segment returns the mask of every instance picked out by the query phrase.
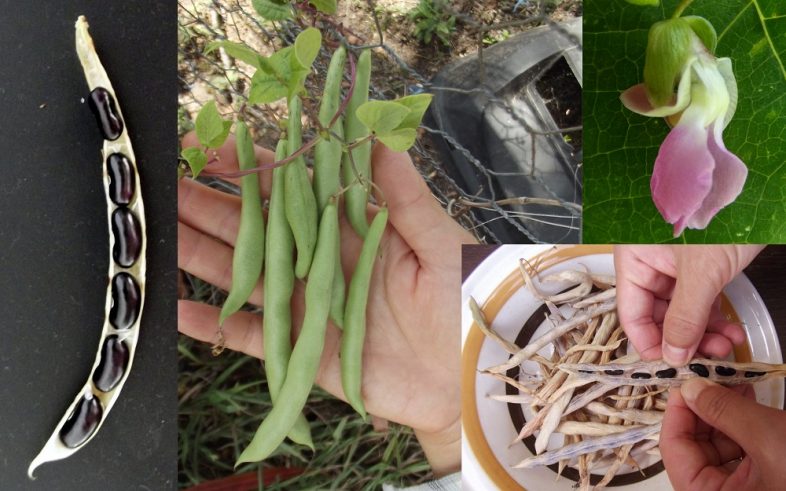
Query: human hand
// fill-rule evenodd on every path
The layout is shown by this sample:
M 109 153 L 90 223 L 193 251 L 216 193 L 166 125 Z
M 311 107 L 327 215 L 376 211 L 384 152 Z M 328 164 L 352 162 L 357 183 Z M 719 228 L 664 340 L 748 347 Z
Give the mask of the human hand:
M 713 490 L 754 491 L 782 490 L 786 481 L 786 469 L 781 460 L 786 451 L 786 412 L 758 404 L 753 397 L 753 386 L 745 385 L 741 394 L 702 378 L 694 378 L 685 382 L 680 389 L 671 389 L 660 438 L 660 449 L 664 465 L 675 490 L 708 491 Z
M 460 342 L 459 325 L 460 243 L 474 243 L 473 237 L 452 220 L 435 200 L 406 153 L 395 153 L 380 145 L 375 145 L 372 158 L 374 180 L 384 194 L 389 210 L 389 225 L 383 238 L 369 293 L 362 388 L 365 405 L 370 414 L 413 427 L 436 476 L 457 471 L 460 465 L 460 389 L 458 379 Z M 225 290 L 230 288 L 233 246 L 239 224 L 240 198 L 208 187 L 190 179 L 179 181 L 178 213 L 179 217 L 178 260 L 180 268 Z M 247 312 L 238 312 L 226 320 L 223 330 L 226 347 L 263 358 L 261 316 Z M 208 342 L 215 339 L 218 325 L 219 308 L 191 301 L 179 301 L 178 330 L 193 338 Z M 340 331 L 330 324 L 316 383 L 339 398 L 345 399 L 341 384 L 339 358 Z M 341 224 L 342 265 L 348 280 L 357 260 L 362 242 L 342 215 Z M 210 171 L 217 173 L 238 171 L 234 138 L 230 137 L 217 152 L 217 162 L 210 164 Z M 297 282 L 293 298 L 293 330 L 298 333 L 304 312 L 304 283 Z M 270 196 L 271 171 L 259 173 L 262 196 Z M 261 306 L 263 298 L 261 277 L 248 302 Z M 256 147 L 257 162 L 273 163 L 273 152 Z M 197 145 L 197 138 L 192 132 L 183 139 L 183 148 Z M 376 207 L 369 204 L 369 213 L 374 215 Z
M 626 334 L 644 360 L 663 359 L 672 366 L 684 366 L 697 351 L 709 356 L 726 357 L 734 345 L 744 342 L 745 336 L 742 327 L 726 320 L 720 311 L 719 294 L 726 285 L 754 259 L 764 246 L 667 246 L 663 245 L 635 246 L 615 246 L 614 257 L 617 279 L 618 313 Z

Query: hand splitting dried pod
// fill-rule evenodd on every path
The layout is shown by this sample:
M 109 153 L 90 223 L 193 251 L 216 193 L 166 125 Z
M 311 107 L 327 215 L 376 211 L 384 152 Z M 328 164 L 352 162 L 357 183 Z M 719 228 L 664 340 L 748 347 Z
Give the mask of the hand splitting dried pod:
M 97 433 L 117 399 L 131 368 L 137 342 L 144 299 L 146 264 L 145 218 L 135 157 L 127 130 L 110 81 L 99 59 L 89 33 L 87 20 L 81 15 L 76 23 L 76 50 L 91 92 L 87 102 L 95 115 L 104 139 L 102 153 L 105 163 L 103 178 L 106 195 L 108 226 L 111 231 L 109 241 L 110 252 L 109 281 L 105 306 L 105 317 L 98 351 L 90 376 L 57 425 L 53 433 L 28 468 L 28 474 L 31 479 L 36 468 L 44 463 L 66 458 L 85 446 Z
M 746 363 L 696 358 L 683 367 L 674 368 L 661 361 L 641 361 L 635 352 L 627 353 L 628 343 L 616 314 L 615 276 L 594 274 L 588 271 L 562 271 L 537 281 L 524 260 L 519 265 L 527 289 L 548 307 L 547 321 L 551 328 L 522 348 L 505 339 L 491 327 L 478 303 L 470 297 L 470 310 L 481 331 L 509 355 L 508 361 L 479 371 L 505 383 L 510 388 L 505 395 L 489 395 L 489 399 L 529 409 L 530 414 L 511 445 L 535 435 L 535 455 L 518 463 L 514 468 L 529 468 L 558 463 L 558 477 L 566 465 L 578 469 L 578 489 L 604 489 L 626 465 L 645 473 L 642 463 L 659 457 L 657 446 L 669 389 L 691 378 L 702 377 L 724 385 L 752 383 L 776 377 L 786 377 L 786 364 Z M 562 293 L 546 294 L 542 284 L 561 281 Z M 527 375 L 525 362 L 540 367 L 540 376 Z M 563 446 L 555 449 L 552 434 L 564 435 Z M 592 488 L 589 478 L 593 472 L 604 477 Z

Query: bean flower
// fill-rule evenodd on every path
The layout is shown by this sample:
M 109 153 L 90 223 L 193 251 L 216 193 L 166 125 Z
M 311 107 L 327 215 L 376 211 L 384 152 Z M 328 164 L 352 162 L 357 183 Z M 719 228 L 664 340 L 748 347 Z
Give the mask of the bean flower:
M 654 203 L 666 222 L 674 225 L 674 237 L 680 236 L 685 228 L 704 229 L 719 210 L 733 202 L 741 192 L 747 176 L 747 168 L 743 162 L 726 148 L 722 139 L 722 132 L 729 123 L 736 109 L 737 89 L 730 58 L 715 58 L 714 53 L 715 32 L 706 20 L 697 17 L 673 19 L 655 24 L 650 33 L 645 64 L 645 81 L 626 90 L 621 96 L 621 101 L 631 111 L 650 117 L 664 117 L 672 128 L 659 149 L 651 180 L 651 190 Z

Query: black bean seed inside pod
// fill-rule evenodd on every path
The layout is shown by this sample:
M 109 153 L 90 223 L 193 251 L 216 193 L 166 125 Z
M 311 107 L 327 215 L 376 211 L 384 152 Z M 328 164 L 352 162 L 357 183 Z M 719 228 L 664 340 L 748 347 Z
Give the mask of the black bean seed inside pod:
M 103 392 L 109 392 L 120 382 L 127 368 L 129 360 L 129 351 L 127 345 L 122 341 L 115 334 L 106 338 L 102 347 L 100 361 L 92 377 L 94 385 Z
M 745 373 L 745 377 L 748 378 L 756 377 L 765 375 L 765 372 L 747 371 Z
M 647 373 L 633 373 L 631 376 L 631 378 L 636 379 L 649 379 L 651 378 L 651 374 Z
M 111 221 L 112 225 L 112 230 L 115 242 L 112 253 L 114 261 L 119 265 L 123 267 L 128 267 L 132 266 L 140 254 L 142 243 L 141 227 L 133 213 L 129 210 L 125 208 L 118 208 L 113 212 Z
M 139 286 L 131 275 L 122 271 L 113 277 L 112 282 L 112 304 L 109 315 L 110 324 L 116 329 L 123 330 L 130 328 L 138 318 L 141 302 L 141 296 Z
M 707 367 L 701 364 L 690 364 L 689 367 L 690 370 L 702 377 L 709 377 L 709 371 Z
M 590 370 L 578 370 L 579 373 L 591 374 L 595 373 L 594 371 Z
M 123 122 L 118 112 L 114 98 L 104 87 L 98 87 L 90 93 L 88 100 L 90 108 L 96 117 L 97 123 L 101 131 L 104 138 L 111 141 L 116 140 L 122 134 L 124 126 Z
M 669 368 L 662 370 L 658 371 L 655 373 L 656 377 L 661 378 L 673 378 L 677 375 L 677 370 L 674 368 Z
M 604 373 L 611 376 L 618 376 L 623 374 L 624 372 L 623 370 L 619 369 L 615 369 L 613 370 L 604 370 Z
M 70 448 L 75 448 L 83 444 L 95 431 L 100 423 L 103 411 L 100 401 L 90 393 L 88 396 L 84 396 L 80 399 L 72 413 L 63 425 L 59 433 L 59 436 L 64 445 Z
M 113 203 L 119 206 L 124 206 L 128 205 L 133 197 L 135 190 L 135 175 L 134 168 L 129 159 L 124 155 L 120 153 L 113 153 L 108 158 L 106 163 L 108 176 L 110 180 L 108 191 L 109 196 Z
M 736 370 L 730 367 L 720 366 L 716 366 L 715 371 L 718 375 L 723 376 L 732 376 L 736 374 Z

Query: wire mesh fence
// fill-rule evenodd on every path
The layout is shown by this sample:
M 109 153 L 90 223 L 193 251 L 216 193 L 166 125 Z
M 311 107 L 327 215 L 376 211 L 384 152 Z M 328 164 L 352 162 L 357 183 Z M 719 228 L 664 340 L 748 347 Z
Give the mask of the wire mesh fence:
M 336 21 L 319 23 L 326 39 L 375 50 L 370 97 L 385 99 L 426 91 L 435 95 L 430 114 L 410 155 L 435 196 L 451 216 L 483 242 L 579 242 L 581 224 L 581 119 L 580 86 L 571 92 L 551 85 L 554 69 L 566 52 L 581 52 L 581 36 L 562 28 L 562 21 L 581 15 L 581 1 L 532 1 L 462 2 L 429 1 L 445 18 L 454 18 L 468 56 L 457 59 L 443 56 L 434 63 L 424 63 L 408 46 L 419 43 L 414 34 L 401 42 L 401 36 L 393 38 L 385 24 L 404 22 L 417 34 L 417 26 L 409 13 L 418 5 L 410 0 L 388 1 L 370 0 L 341 3 Z M 265 54 L 292 43 L 309 18 L 294 22 L 264 22 L 247 0 L 180 2 L 180 51 L 179 61 L 181 128 L 186 128 L 204 102 L 216 99 L 225 115 L 241 110 L 256 130 L 257 142 L 273 148 L 280 132 L 279 123 L 286 113 L 284 104 L 273 104 L 263 108 L 246 105 L 253 68 L 231 58 L 222 49 L 205 54 L 205 46 L 213 40 L 229 40 L 243 43 Z M 511 37 L 537 26 L 553 27 L 567 41 L 526 74 L 501 89 L 498 85 L 499 61 L 491 58 L 497 44 L 512 43 Z M 496 117 L 490 132 L 503 127 L 508 137 L 495 136 L 484 148 L 450 128 L 451 121 L 443 122 L 436 110 L 441 96 L 449 103 L 475 104 L 481 127 Z M 530 118 L 521 100 L 537 89 L 555 124 L 544 128 Z M 324 47 L 306 84 L 309 90 L 322 85 L 331 53 Z M 467 63 L 464 58 L 472 58 L 470 76 L 457 72 L 463 80 L 433 74 L 443 65 Z M 440 40 L 433 38 L 428 53 L 439 51 Z M 306 103 L 304 113 L 314 115 L 316 111 Z M 554 173 L 564 174 L 554 186 Z M 452 127 L 461 126 L 462 121 L 452 121 Z M 484 20 L 493 11 L 496 18 Z M 447 153 L 459 158 L 445 159 Z M 554 153 L 559 163 L 554 169 Z

